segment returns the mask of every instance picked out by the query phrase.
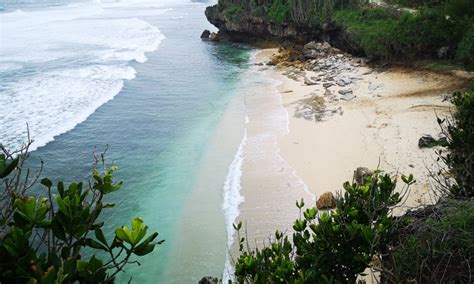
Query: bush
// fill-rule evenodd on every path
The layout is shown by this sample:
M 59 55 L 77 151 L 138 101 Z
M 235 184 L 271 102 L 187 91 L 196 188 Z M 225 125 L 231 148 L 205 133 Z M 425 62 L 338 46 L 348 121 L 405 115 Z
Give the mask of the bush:
M 151 253 L 159 242 L 153 242 L 159 233 L 147 234 L 148 228 L 139 217 L 133 218 L 130 227 L 123 226 L 115 230 L 115 238 L 108 242 L 102 229 L 105 223 L 99 221 L 102 210 L 112 208 L 114 204 L 106 203 L 107 195 L 119 190 L 123 182 L 115 183 L 112 174 L 118 168 L 112 167 L 100 173 L 97 168 L 98 162 L 97 158 L 92 175 L 93 181 L 86 183 L 70 183 L 68 187 L 60 181 L 55 188 L 48 178 L 41 179 L 41 184 L 45 189 L 45 193 L 40 197 L 28 195 L 27 190 L 32 187 L 36 179 L 29 180 L 30 172 L 23 172 L 24 162 L 28 157 L 28 144 L 16 156 L 2 147 L 4 154 L 0 155 L 0 180 L 3 190 L 0 194 L 1 215 L 0 220 L 0 283 L 112 283 L 119 272 L 128 264 L 137 261 L 131 261 L 131 257 L 145 255 Z
M 346 28 L 349 32 L 353 33 L 356 41 L 362 48 L 368 56 L 387 60 L 400 59 L 404 60 L 418 58 L 427 58 L 436 57 L 438 48 L 445 47 L 450 47 L 451 50 L 454 49 L 462 36 L 462 28 L 454 22 L 446 18 L 442 10 L 438 9 L 422 9 L 415 13 L 395 14 L 387 10 L 380 8 L 372 8 L 368 9 L 353 9 L 339 10 L 335 12 L 334 17 L 335 21 Z
M 354 283 L 356 279 L 369 265 L 373 257 L 377 257 L 383 252 L 385 243 L 390 236 L 395 219 L 390 215 L 391 209 L 402 200 L 403 194 L 395 192 L 396 182 L 387 175 L 378 170 L 373 176 L 367 178 L 365 183 L 361 184 L 344 183 L 345 194 L 337 197 L 337 206 L 334 212 L 320 212 L 315 208 L 306 209 L 301 216 L 301 211 L 304 206 L 304 202 L 297 202 L 297 206 L 300 210 L 300 218 L 294 222 L 292 242 L 280 232 L 275 232 L 275 240 L 265 248 L 252 250 L 245 246 L 245 239 L 240 236 L 241 223 L 233 226 L 238 232 L 240 244 L 240 255 L 235 266 L 235 275 L 238 283 Z M 402 178 L 408 186 L 414 182 L 412 176 Z
M 450 174 L 446 176 L 443 172 L 439 172 L 439 178 L 441 189 L 451 196 L 457 198 L 467 198 L 474 197 L 474 89 L 463 93 L 459 92 L 454 93 L 451 101 L 454 105 L 456 109 L 451 118 L 443 119 L 445 120 L 437 119 L 440 125 L 443 133 L 447 138 L 447 152 L 442 150 L 438 152 L 440 161 L 441 159 L 448 168 Z
M 472 24 L 462 40 L 459 44 L 456 54 L 456 60 L 460 62 L 464 65 L 467 70 L 474 71 L 474 24 Z
M 474 199 L 468 201 L 444 200 L 439 203 L 417 211 L 411 212 L 403 217 L 404 223 L 398 230 L 390 251 L 390 255 L 385 258 L 386 268 L 391 267 L 390 272 L 383 275 L 387 280 L 394 283 L 473 283 L 472 267 L 474 267 L 474 243 L 472 239 L 474 232 Z

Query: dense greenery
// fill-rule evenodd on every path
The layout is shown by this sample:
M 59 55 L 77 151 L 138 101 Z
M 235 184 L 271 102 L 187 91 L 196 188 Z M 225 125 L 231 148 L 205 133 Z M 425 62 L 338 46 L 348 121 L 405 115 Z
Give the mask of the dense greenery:
M 391 266 L 390 274 L 386 273 L 384 277 L 392 283 L 473 283 L 474 277 L 471 270 L 474 266 L 474 243 L 472 239 L 474 235 L 474 199 L 465 201 L 457 200 L 444 200 L 438 204 L 419 211 L 412 212 L 405 216 L 396 231 L 391 244 L 390 255 L 385 258 L 385 266 Z
M 330 20 L 334 7 L 345 2 L 349 3 L 351 1 L 333 0 L 317 0 L 313 1 L 301 0 L 246 0 L 238 1 L 226 0 L 224 1 L 219 1 L 219 8 L 227 16 L 231 18 L 235 15 L 237 11 L 242 15 L 248 17 L 260 17 L 277 24 L 290 23 L 298 25 L 313 27 L 317 27 L 321 24 Z
M 455 59 L 469 67 L 474 61 L 474 31 L 471 27 L 474 20 L 474 6 L 470 0 L 450 0 L 446 1 L 423 1 L 431 4 L 420 7 L 415 12 L 402 12 L 385 8 L 358 8 L 342 9 L 335 11 L 333 18 L 336 22 L 345 27 L 353 34 L 354 40 L 358 43 L 368 56 L 386 59 L 409 59 L 428 58 Z
M 390 236 L 395 219 L 390 213 L 392 208 L 402 200 L 403 195 L 395 191 L 396 183 L 388 174 L 384 174 L 378 170 L 374 175 L 367 177 L 363 184 L 345 182 L 344 187 L 345 193 L 337 198 L 337 208 L 331 212 L 320 212 L 315 208 L 309 208 L 301 212 L 304 205 L 303 201 L 296 204 L 300 211 L 300 218 L 294 222 L 293 227 L 294 231 L 292 240 L 279 232 L 275 232 L 275 241 L 263 249 L 250 250 L 245 244 L 245 239 L 240 236 L 241 223 L 233 226 L 239 231 L 240 249 L 240 255 L 236 263 L 236 279 L 240 283 L 354 283 L 356 279 L 366 268 L 374 257 L 379 257 L 384 250 L 384 245 Z M 408 188 L 414 181 L 412 176 L 402 178 Z
M 128 263 L 138 263 L 131 258 L 151 253 L 159 242 L 154 242 L 159 233 L 147 234 L 148 228 L 139 217 L 134 218 L 131 223 L 131 227 L 123 226 L 116 229 L 113 240 L 107 240 L 106 233 L 102 229 L 105 224 L 99 220 L 102 210 L 114 207 L 114 204 L 106 203 L 107 195 L 119 190 L 123 182 L 115 183 L 112 176 L 117 167 L 106 168 L 102 158 L 103 171 L 99 172 L 97 159 L 94 166 L 92 176 L 93 180 L 88 183 L 71 183 L 67 186 L 62 182 L 58 182 L 56 186 L 46 177 L 40 181 L 45 190 L 31 195 L 28 191 L 34 184 L 39 175 L 31 179 L 32 173 L 24 167 L 24 162 L 28 157 L 28 145 L 18 152 L 11 153 L 2 147 L 4 154 L 0 155 L 0 181 L 2 189 L 0 196 L 1 213 L 0 218 L 0 283 L 113 283 L 116 276 Z
M 449 175 L 446 176 L 442 171 L 439 176 L 446 178 L 440 180 L 440 186 L 451 196 L 457 198 L 467 198 L 474 197 L 474 103 L 474 89 L 463 93 L 459 92 L 454 93 L 451 101 L 455 107 L 456 111 L 451 118 L 443 119 L 437 119 L 443 131 L 447 138 L 447 151 L 440 150 L 440 158 L 449 170 Z

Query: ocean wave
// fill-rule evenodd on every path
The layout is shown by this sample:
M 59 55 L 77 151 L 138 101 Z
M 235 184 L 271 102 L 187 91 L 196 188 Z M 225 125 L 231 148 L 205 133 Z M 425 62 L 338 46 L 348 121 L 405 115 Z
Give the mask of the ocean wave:
M 225 268 L 223 274 L 223 283 L 227 283 L 229 279 L 232 279 L 233 271 L 233 267 L 231 263 L 231 257 L 229 251 L 231 250 L 234 240 L 234 235 L 235 231 L 233 225 L 239 214 L 239 205 L 244 202 L 244 198 L 240 193 L 241 186 L 242 168 L 244 157 L 244 149 L 247 139 L 247 132 L 245 128 L 243 138 L 231 164 L 224 184 L 224 195 L 223 208 L 225 217 L 227 234 L 227 250 Z M 248 119 L 246 116 L 246 122 Z
M 136 71 L 128 65 L 132 60 L 143 64 L 147 59 L 146 53 L 156 50 L 165 37 L 158 29 L 143 20 L 131 15 L 125 18 L 115 17 L 118 13 L 123 16 L 122 10 L 105 10 L 101 7 L 76 6 L 30 11 L 17 11 L 1 15 L 3 30 L 0 54 L 0 71 L 2 75 L 2 85 L 0 89 L 0 105 L 9 111 L 0 115 L 0 136 L 4 145 L 10 148 L 18 148 L 26 138 L 26 123 L 29 123 L 30 132 L 35 141 L 32 150 L 45 145 L 59 135 L 72 129 L 78 124 L 84 121 L 102 105 L 119 93 L 124 84 L 124 80 L 134 80 Z

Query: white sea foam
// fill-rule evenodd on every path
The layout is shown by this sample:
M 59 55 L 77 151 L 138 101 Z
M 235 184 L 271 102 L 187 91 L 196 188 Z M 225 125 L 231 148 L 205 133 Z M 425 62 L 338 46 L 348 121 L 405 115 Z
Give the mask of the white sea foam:
M 226 258 L 225 268 L 223 274 L 223 283 L 227 283 L 233 274 L 233 267 L 231 263 L 231 258 L 229 252 L 230 251 L 234 241 L 234 235 L 235 231 L 233 225 L 236 219 L 239 215 L 239 205 L 244 201 L 244 197 L 240 193 L 241 185 L 242 167 L 244 159 L 244 149 L 247 139 L 247 131 L 244 129 L 244 135 L 232 162 L 229 169 L 224 185 L 224 195 L 223 208 L 226 222 L 227 236 L 228 239 L 227 244 L 228 250 Z
M 164 37 L 157 28 L 135 16 L 140 14 L 139 4 L 128 14 L 119 8 L 105 8 L 96 4 L 84 5 L 76 4 L 65 7 L 40 9 L 31 11 L 20 11 L 0 14 L 2 37 L 0 52 L 0 72 L 2 79 L 0 86 L 0 105 L 4 111 L 0 116 L 0 132 L 1 142 L 8 147 L 17 148 L 26 137 L 26 122 L 30 127 L 30 132 L 35 140 L 33 150 L 51 141 L 58 135 L 71 129 L 84 120 L 103 104 L 113 98 L 122 88 L 125 80 L 134 79 L 136 71 L 128 65 L 131 60 L 142 63 L 147 60 L 146 53 L 156 50 Z M 158 10 L 156 14 L 165 13 L 164 9 Z

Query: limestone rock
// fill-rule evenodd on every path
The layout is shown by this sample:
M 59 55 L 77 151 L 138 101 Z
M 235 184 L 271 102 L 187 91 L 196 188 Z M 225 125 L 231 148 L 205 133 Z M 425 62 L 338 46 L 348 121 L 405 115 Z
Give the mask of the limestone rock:
M 319 198 L 316 203 L 317 208 L 321 210 L 323 210 L 334 209 L 336 206 L 336 200 L 334 196 L 331 192 L 324 192 Z
M 213 32 L 210 34 L 210 40 L 213 41 L 218 41 L 218 37 L 217 33 Z
M 206 30 L 203 31 L 200 37 L 202 39 L 209 39 L 210 35 L 211 35 L 210 31 L 206 29 Z
M 304 84 L 309 86 L 313 85 L 317 85 L 318 83 L 308 78 L 305 78 L 304 80 Z
M 354 171 L 354 175 L 353 177 L 354 181 L 358 184 L 364 184 L 366 181 L 367 177 L 369 177 L 373 175 L 373 172 L 367 168 L 365 167 L 359 167 Z

